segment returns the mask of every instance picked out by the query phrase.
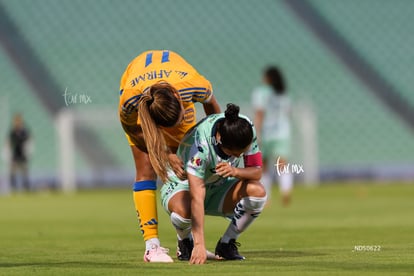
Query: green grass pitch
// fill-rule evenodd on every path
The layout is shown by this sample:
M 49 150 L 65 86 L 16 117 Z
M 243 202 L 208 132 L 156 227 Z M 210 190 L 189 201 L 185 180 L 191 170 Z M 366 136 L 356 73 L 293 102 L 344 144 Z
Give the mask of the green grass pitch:
M 395 184 L 375 185 L 360 183 L 349 185 L 326 185 L 309 189 L 300 186 L 295 189 L 292 205 L 287 208 L 280 207 L 276 188 L 270 204 L 256 221 L 238 240 L 242 245 L 238 250 L 248 258 L 244 261 L 210 261 L 204 266 L 192 266 L 185 262 L 176 261 L 172 264 L 149 264 L 142 261 L 144 246 L 141 238 L 132 201 L 132 193 L 128 190 L 99 190 L 83 191 L 70 195 L 46 193 L 22 194 L 0 197 L 0 275 L 214 275 L 385 275 L 394 274 L 405 275 L 414 274 L 414 185 Z M 213 250 L 218 239 L 229 223 L 221 218 L 207 217 L 205 230 L 208 249 Z M 163 246 L 170 248 L 171 255 L 175 256 L 175 233 L 164 211 L 159 207 L 160 235 Z

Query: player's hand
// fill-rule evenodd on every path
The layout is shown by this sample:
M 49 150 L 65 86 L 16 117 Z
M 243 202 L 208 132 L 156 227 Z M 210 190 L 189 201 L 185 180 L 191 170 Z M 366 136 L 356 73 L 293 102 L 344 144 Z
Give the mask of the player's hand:
M 234 177 L 236 174 L 236 168 L 231 166 L 232 165 L 226 162 L 222 162 L 218 164 L 217 164 L 215 169 L 217 174 L 222 177 Z
M 193 248 L 190 260 L 190 264 L 205 264 L 207 259 L 207 254 L 205 246 L 201 245 L 194 245 L 194 248 Z
M 169 161 L 169 162 L 174 172 L 177 176 L 179 178 L 182 180 L 186 179 L 187 178 L 186 173 L 184 170 L 184 165 L 182 161 L 176 154 L 171 153 L 168 155 Z

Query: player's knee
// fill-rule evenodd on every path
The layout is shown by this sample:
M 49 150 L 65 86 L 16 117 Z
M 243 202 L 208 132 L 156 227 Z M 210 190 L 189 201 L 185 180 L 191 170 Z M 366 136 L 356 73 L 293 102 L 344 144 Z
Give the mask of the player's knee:
M 246 191 L 248 196 L 259 197 L 266 197 L 266 191 L 263 185 L 258 181 L 253 181 L 255 182 L 249 182 L 247 186 L 247 190 Z
M 168 208 L 169 212 L 174 213 L 181 216 L 185 218 L 190 218 L 191 216 L 191 199 L 190 195 L 188 191 L 182 191 L 177 193 L 169 200 L 168 204 Z
M 191 219 L 189 218 L 185 218 L 174 212 L 172 212 L 170 216 L 170 219 L 172 223 L 175 228 L 181 230 L 185 230 L 191 228 Z
M 266 196 L 262 197 L 256 197 L 250 196 L 248 197 L 242 198 L 241 202 L 244 207 L 245 210 L 256 214 L 258 215 L 263 209 L 266 202 L 267 198 Z
M 138 191 L 149 190 L 156 190 L 156 181 L 154 180 L 146 180 L 142 181 L 138 181 L 133 184 L 133 191 L 138 192 Z

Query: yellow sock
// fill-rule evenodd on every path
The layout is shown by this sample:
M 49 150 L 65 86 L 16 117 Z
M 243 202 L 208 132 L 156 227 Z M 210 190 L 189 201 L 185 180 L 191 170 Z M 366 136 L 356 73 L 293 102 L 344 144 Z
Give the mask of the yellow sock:
M 156 190 L 143 190 L 139 191 L 133 191 L 133 197 L 135 206 L 137 213 L 140 226 L 141 232 L 145 241 L 152 238 L 158 238 L 158 220 L 157 211 L 156 194 Z

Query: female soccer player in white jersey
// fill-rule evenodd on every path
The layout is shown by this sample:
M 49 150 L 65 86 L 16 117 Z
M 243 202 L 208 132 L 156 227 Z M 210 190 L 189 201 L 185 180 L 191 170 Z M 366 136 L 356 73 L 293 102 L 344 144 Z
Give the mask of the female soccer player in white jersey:
M 252 102 L 255 113 L 254 122 L 257 130 L 259 142 L 263 153 L 264 169 L 262 182 L 265 187 L 269 198 L 271 193 L 271 188 L 276 171 L 282 172 L 278 177 L 278 181 L 282 198 L 282 202 L 285 206 L 289 204 L 291 192 L 293 184 L 293 177 L 292 173 L 283 169 L 286 164 L 289 157 L 290 149 L 290 138 L 291 134 L 290 127 L 290 115 L 291 105 L 290 100 L 286 92 L 286 87 L 284 78 L 280 70 L 276 67 L 269 67 L 264 71 L 263 85 L 255 89 L 252 94 Z M 279 171 L 274 167 L 279 164 Z
M 188 180 L 180 180 L 171 169 L 168 181 L 161 189 L 161 198 L 163 206 L 170 215 L 171 221 L 177 231 L 178 243 L 177 257 L 181 260 L 189 260 L 193 264 L 204 264 L 207 258 L 204 236 L 204 215 L 224 216 L 232 219 L 227 229 L 218 242 L 215 251 L 215 255 L 221 258 L 229 260 L 240 260 L 245 259 L 238 252 L 236 239 L 254 220 L 261 212 L 266 201 L 266 193 L 264 187 L 260 184 L 262 162 L 261 153 L 257 144 L 254 127 L 248 118 L 239 114 L 239 107 L 229 103 L 224 114 L 214 114 L 206 118 L 189 131 L 181 142 L 177 152 L 178 156 L 183 160 Z

